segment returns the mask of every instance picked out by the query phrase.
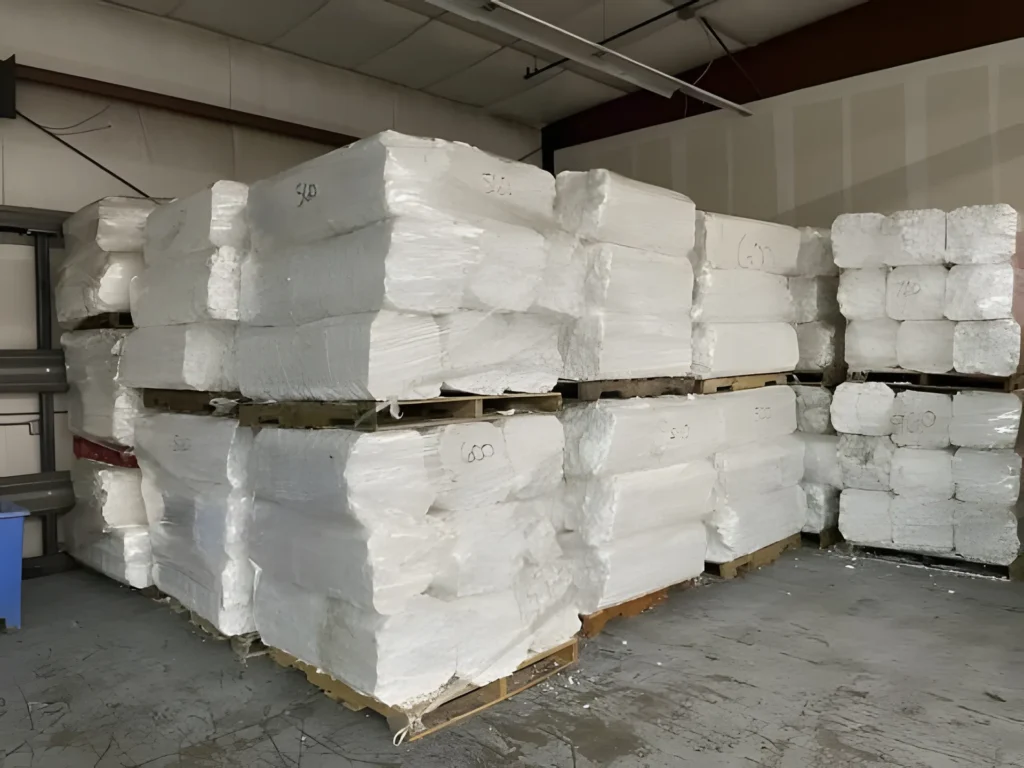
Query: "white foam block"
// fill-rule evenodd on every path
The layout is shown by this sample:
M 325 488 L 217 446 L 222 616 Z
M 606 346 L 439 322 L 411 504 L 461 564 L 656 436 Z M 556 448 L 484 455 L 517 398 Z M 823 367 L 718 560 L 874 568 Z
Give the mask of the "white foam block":
M 946 394 L 904 390 L 896 395 L 892 416 L 892 440 L 898 446 L 903 447 L 927 449 L 941 449 L 950 446 L 950 426 L 952 419 L 952 398 Z
M 839 281 L 837 277 L 789 277 L 789 286 L 793 307 L 793 323 L 807 323 L 819 320 L 833 320 L 840 314 L 837 296 Z
M 995 376 L 1009 376 L 1017 370 L 1020 354 L 1020 327 L 1015 320 L 994 320 L 992 321 L 964 321 L 956 324 L 953 349 L 954 369 L 960 373 L 980 373 Z
M 766 493 L 799 483 L 804 474 L 805 442 L 794 433 L 768 442 L 745 445 L 717 453 L 714 457 L 714 464 L 718 474 L 717 490 L 720 494 L 731 498 L 756 493 Z
M 947 213 L 947 260 L 955 264 L 991 264 L 1009 262 L 1015 253 L 1018 228 L 1018 214 L 1011 206 L 1002 204 L 960 207 Z
M 54 294 L 54 302 L 58 321 L 62 328 L 69 329 L 75 328 L 86 317 L 112 312 L 128 312 L 130 305 L 129 289 L 132 279 L 143 270 L 142 254 L 138 252 L 110 252 L 102 250 L 94 244 L 87 243 L 83 246 L 68 249 L 68 254 L 59 269 Z
M 946 293 L 947 270 L 942 265 L 936 266 L 906 266 L 893 268 L 886 278 L 886 313 L 890 318 L 900 320 L 942 320 Z
M 704 269 L 698 275 L 692 313 L 695 322 L 730 322 L 741 323 L 764 322 L 790 322 L 793 316 L 793 302 L 786 277 L 753 270 Z
M 235 321 L 239 320 L 240 278 L 243 251 L 230 247 L 222 247 L 215 250 L 186 254 L 177 257 L 164 259 L 149 266 L 132 280 L 130 291 L 132 318 L 136 327 L 174 325 L 222 320 Z
M 801 241 L 800 231 L 785 225 L 721 214 L 698 212 L 696 224 L 696 241 L 693 256 L 696 264 L 703 269 L 755 271 L 780 275 L 800 275 L 798 263 Z
M 1014 288 L 1014 267 L 1009 263 L 975 265 L 958 265 L 951 268 L 946 285 L 944 311 L 947 318 L 953 320 L 994 320 L 1011 318 Z
M 721 409 L 724 427 L 724 448 L 780 438 L 796 430 L 796 414 L 795 395 L 790 387 L 778 386 L 701 396 L 710 399 Z
M 831 228 L 831 240 L 835 264 L 844 269 L 860 269 L 882 267 L 893 245 L 891 235 L 883 232 L 883 226 L 886 222 L 886 217 L 879 213 L 853 213 L 839 215 L 834 221 Z
M 1021 457 L 1012 450 L 989 451 L 961 448 L 955 452 L 952 463 L 952 474 L 955 487 L 955 498 L 961 501 L 987 505 L 1008 506 L 1015 504 L 1018 498 L 1020 487 Z
M 888 269 L 857 269 L 855 270 L 845 270 L 841 273 L 837 292 L 838 302 L 843 316 L 851 320 L 874 320 L 886 318 L 886 286 Z
M 937 209 L 913 210 L 899 211 L 888 216 L 882 226 L 882 232 L 890 237 L 891 247 L 885 252 L 883 260 L 887 265 L 894 266 L 941 265 L 945 259 L 946 215 L 944 211 Z
M 896 449 L 891 464 L 890 486 L 893 492 L 900 496 L 911 496 L 917 498 L 940 499 L 949 499 L 953 497 L 954 490 L 952 472 L 952 462 L 953 452 L 949 450 L 935 450 L 900 447 Z
M 101 534 L 115 529 L 149 525 L 141 492 L 141 473 L 140 469 L 114 466 L 91 460 L 76 458 L 72 464 L 71 480 L 75 496 L 75 507 L 64 520 L 65 524 L 72 526 L 79 537 L 85 534 Z
M 913 496 L 894 496 L 890 506 L 890 514 L 892 518 L 893 546 L 898 549 L 918 552 L 943 554 L 953 552 L 954 538 L 954 516 L 959 503 L 950 499 L 942 499 Z
M 838 276 L 839 270 L 834 260 L 832 251 L 831 230 L 822 228 L 800 227 L 800 242 L 797 265 L 797 275 L 811 277 Z
M 845 359 L 851 371 L 877 370 L 898 367 L 897 344 L 898 334 L 901 324 L 897 321 L 887 318 L 878 320 L 852 320 L 847 324 L 845 338 Z
M 146 388 L 186 389 L 215 392 L 238 391 L 239 382 L 236 370 L 236 324 L 227 322 L 212 322 L 196 324 L 148 327 L 135 329 L 124 340 L 117 382 L 129 387 Z
M 1021 552 L 1021 541 L 1019 531 L 1020 524 L 1012 508 L 1004 507 L 979 506 L 973 503 L 957 503 L 954 520 L 954 548 L 957 554 L 973 562 L 1008 565 L 1015 561 Z
M 1021 400 L 1016 394 L 992 392 L 962 391 L 953 395 L 952 416 L 949 431 L 951 445 L 980 449 L 1005 449 L 1015 447 L 1021 413 Z
M 597 169 L 586 172 L 565 171 L 557 175 L 555 209 L 557 221 L 562 228 L 589 240 L 616 244 L 679 257 L 686 257 L 694 246 L 695 207 L 692 201 L 683 194 L 630 179 L 603 169 Z
M 799 485 L 804 492 L 807 511 L 806 519 L 802 531 L 810 533 L 820 533 L 837 527 L 839 519 L 839 509 L 840 489 L 832 486 L 803 482 Z
M 839 438 L 837 453 L 842 473 L 844 490 L 848 488 L 871 491 L 887 491 L 891 490 L 890 477 L 892 462 L 896 447 L 888 436 L 877 437 L 857 435 L 841 434 Z
M 707 561 L 721 564 L 750 553 L 800 532 L 806 520 L 806 498 L 800 485 L 792 485 L 765 494 L 747 495 L 736 498 L 728 498 L 717 506 L 708 523 L 708 544 Z
M 65 246 L 70 251 L 91 244 L 106 252 L 142 252 L 146 220 L 157 204 L 148 199 L 125 197 L 106 197 L 84 207 L 65 220 L 62 226 L 65 238 Z
M 661 376 L 686 376 L 691 372 L 693 356 L 692 326 L 689 318 L 684 312 L 676 316 L 633 315 L 606 312 L 602 310 L 590 310 L 586 315 L 565 329 L 559 345 L 564 361 L 563 374 L 565 378 L 580 381 L 611 378 L 637 378 Z
M 446 532 L 450 545 L 430 586 L 431 594 L 442 599 L 450 599 L 511 590 L 522 566 L 526 544 L 526 531 L 517 514 L 519 505 L 511 503 L 432 513 L 431 519 L 440 523 Z
M 801 371 L 823 371 L 843 361 L 845 354 L 845 328 L 842 322 L 822 321 L 807 322 L 795 325 L 798 342 L 799 354 L 797 369 Z
M 839 488 L 843 487 L 843 477 L 838 454 L 838 435 L 822 435 L 797 432 L 793 437 L 804 443 L 804 458 L 802 478 L 804 482 L 819 485 L 825 485 Z
M 834 434 L 830 410 L 833 397 L 831 390 L 823 386 L 791 385 L 796 398 L 797 416 L 797 431 L 818 434 Z
M 843 433 L 867 435 L 890 435 L 893 429 L 892 418 L 894 410 L 895 394 L 891 388 L 884 383 L 872 382 L 844 382 L 837 387 L 832 400 L 831 411 L 832 422 L 838 432 Z
M 499 421 L 509 460 L 513 470 L 512 498 L 527 499 L 556 493 L 562 485 L 563 473 L 564 434 L 562 425 L 557 416 L 550 414 L 531 414 L 525 413 Z
M 68 428 L 74 434 L 102 443 L 132 446 L 134 439 L 134 419 L 143 411 L 141 392 L 118 383 L 117 378 L 124 338 L 128 332 L 124 330 L 93 330 L 65 333 L 61 337 L 68 383 Z
M 77 561 L 123 584 L 136 589 L 144 589 L 153 585 L 150 535 L 148 526 L 141 526 L 116 529 L 100 534 L 82 537 L 75 533 L 73 526 L 65 522 L 66 547 L 69 554 Z
M 438 492 L 434 505 L 437 509 L 456 510 L 490 506 L 509 498 L 514 482 L 514 471 L 508 455 L 502 430 L 494 424 L 485 421 L 449 425 L 424 431 L 427 455 L 427 466 Z
M 158 206 L 149 216 L 146 223 L 144 253 L 147 264 L 155 264 L 164 259 L 177 259 L 186 254 L 212 251 L 224 247 L 242 251 L 249 246 L 249 231 L 245 216 L 249 186 L 240 182 L 221 180 L 196 193 Z
M 839 504 L 839 529 L 845 539 L 850 542 L 869 546 L 892 547 L 893 526 L 890 511 L 893 496 L 887 492 L 853 489 L 845 489 L 841 492 Z
M 595 243 L 580 247 L 575 257 L 585 263 L 584 299 L 589 307 L 602 309 L 614 313 L 675 317 L 691 308 L 694 279 L 692 267 L 687 259 L 606 243 Z
M 238 380 L 242 393 L 252 398 L 314 400 L 374 400 L 431 398 L 439 395 L 442 376 L 442 350 L 438 326 L 433 317 L 381 311 L 328 319 L 292 328 L 261 328 L 244 326 L 239 330 L 238 353 Z
M 896 357 L 899 367 L 909 370 L 930 373 L 943 373 L 953 370 L 953 344 L 955 323 L 948 320 L 928 320 L 926 321 L 907 321 L 899 324 L 896 340 Z
M 699 378 L 709 378 L 767 372 L 793 370 L 800 358 L 799 346 L 795 329 L 787 323 L 698 323 L 693 326 L 693 373 Z

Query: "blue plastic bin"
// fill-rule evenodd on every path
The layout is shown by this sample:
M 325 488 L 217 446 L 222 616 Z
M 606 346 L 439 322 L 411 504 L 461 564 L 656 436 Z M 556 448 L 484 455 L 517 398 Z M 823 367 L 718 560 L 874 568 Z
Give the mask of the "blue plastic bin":
M 10 502 L 0 500 L 0 621 L 8 628 L 19 628 L 21 624 L 21 592 L 24 518 L 30 514 L 27 510 Z

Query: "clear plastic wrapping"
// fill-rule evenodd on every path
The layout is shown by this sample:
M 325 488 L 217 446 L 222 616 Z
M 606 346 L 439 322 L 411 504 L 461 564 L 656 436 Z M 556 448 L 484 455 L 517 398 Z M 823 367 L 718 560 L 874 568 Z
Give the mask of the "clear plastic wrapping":
M 830 277 L 839 275 L 839 269 L 833 257 L 831 234 L 830 229 L 806 227 L 800 227 L 800 243 L 798 255 L 796 274 L 803 277 Z
M 718 475 L 716 489 L 719 500 L 726 500 L 740 496 L 769 493 L 783 487 L 797 485 L 805 473 L 805 441 L 795 434 L 782 436 L 771 441 L 749 444 L 714 454 L 714 465 Z
M 967 265 L 953 266 L 949 271 L 945 287 L 944 313 L 946 318 L 953 320 L 988 320 L 1011 319 L 1014 290 L 1014 268 L 1009 262 L 997 264 Z
M 243 252 L 249 247 L 249 232 L 245 214 L 249 191 L 247 184 L 222 179 L 194 194 L 160 205 L 148 218 L 145 229 L 144 252 L 147 265 L 152 265 L 169 258 L 175 260 L 186 254 L 210 252 L 225 247 Z
M 693 303 L 692 316 L 695 322 L 711 323 L 716 322 L 736 323 L 777 322 L 790 322 L 794 314 L 794 306 L 787 279 L 781 276 L 753 270 L 725 269 L 706 269 L 699 271 Z
M 799 268 L 799 257 L 802 239 L 801 232 L 795 228 L 780 224 L 714 213 L 698 212 L 696 222 L 696 241 L 692 257 L 698 276 L 704 269 L 752 271 L 787 276 L 803 275 Z
M 74 329 L 84 318 L 109 312 L 127 312 L 130 308 L 130 286 L 132 279 L 142 271 L 143 263 L 141 252 L 108 252 L 91 243 L 86 243 L 76 248 L 69 248 L 65 259 L 59 268 L 54 296 L 58 322 L 64 329 Z
M 710 378 L 776 371 L 793 371 L 800 358 L 796 329 L 786 323 L 698 323 L 693 326 L 693 374 L 699 378 Z
M 841 489 L 843 483 L 842 469 L 839 462 L 838 449 L 839 436 L 796 432 L 793 437 L 803 442 L 802 482 L 818 485 L 825 485 Z
M 908 370 L 929 373 L 944 373 L 953 370 L 953 346 L 955 323 L 948 320 L 929 320 L 927 321 L 906 321 L 899 324 L 896 336 L 896 361 L 900 367 Z
M 792 321 L 796 323 L 808 323 L 821 320 L 836 320 L 840 315 L 837 295 L 839 283 L 838 277 L 789 277 L 788 285 L 792 300 L 793 310 Z
M 142 252 L 145 226 L 149 215 L 158 204 L 154 201 L 142 198 L 120 197 L 107 197 L 99 200 L 81 209 L 64 221 L 63 228 L 66 248 L 69 252 L 93 245 L 106 252 Z
M 844 270 L 841 275 L 837 293 L 839 305 L 843 316 L 850 320 L 878 320 L 886 318 L 887 269 L 855 269 L 853 270 Z
M 804 493 L 807 512 L 804 526 L 801 531 L 812 533 L 819 533 L 836 528 L 839 521 L 839 502 L 841 489 L 827 485 L 802 482 L 800 486 Z
M 830 409 L 833 397 L 831 390 L 823 386 L 811 385 L 791 385 L 796 399 L 797 431 L 815 434 L 834 434 L 835 430 L 832 425 Z
M 942 320 L 946 297 L 947 270 L 941 265 L 933 266 L 900 266 L 889 271 L 886 279 L 885 312 L 888 317 L 898 320 Z
M 795 329 L 798 343 L 799 357 L 796 367 L 797 371 L 824 371 L 842 363 L 845 355 L 845 328 L 842 322 L 821 321 L 796 324 Z
M 708 542 L 707 561 L 717 563 L 728 562 L 800 532 L 806 521 L 806 500 L 803 489 L 798 485 L 792 485 L 764 494 L 744 496 L 728 500 L 718 505 L 708 522 Z
M 884 383 L 872 382 L 863 383 L 855 382 L 845 382 L 838 386 L 833 396 L 831 407 L 832 422 L 836 430 L 841 433 L 878 436 L 891 434 L 893 430 L 893 415 L 896 396 L 892 389 Z
M 239 317 L 240 293 L 240 277 L 243 252 L 233 247 L 225 246 L 213 250 L 183 254 L 161 260 L 145 268 L 131 282 L 130 299 L 133 322 L 138 327 L 175 325 L 216 321 L 237 321 Z
M 952 401 L 952 419 L 949 426 L 950 443 L 955 446 L 990 450 L 1009 449 L 1015 447 L 1021 415 L 1021 400 L 1016 394 L 995 392 L 963 391 L 955 394 Z
M 948 261 L 954 264 L 992 264 L 1009 262 L 1016 251 L 1016 240 L 1019 226 L 1018 213 L 1011 206 L 1003 204 L 960 207 L 951 211 L 946 216 L 946 249 Z
M 837 450 L 838 459 L 842 473 L 844 489 L 855 489 L 869 491 L 891 491 L 890 476 L 893 457 L 897 448 L 889 436 L 869 436 L 850 434 L 840 434 Z
M 210 322 L 172 326 L 156 326 L 134 329 L 124 340 L 117 382 L 129 387 L 183 389 L 216 392 L 230 392 L 239 390 L 235 360 L 236 324 L 228 322 Z
M 1022 460 L 1020 456 L 1011 450 L 979 450 L 967 448 L 958 448 L 952 459 L 952 479 L 955 486 L 955 498 L 961 501 L 978 504 L 1009 507 L 1016 503 L 1019 495 Z

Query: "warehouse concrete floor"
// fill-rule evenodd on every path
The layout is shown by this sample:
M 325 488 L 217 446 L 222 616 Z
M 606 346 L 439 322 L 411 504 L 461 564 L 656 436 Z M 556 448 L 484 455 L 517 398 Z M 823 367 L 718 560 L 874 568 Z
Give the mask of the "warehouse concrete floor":
M 311 689 L 303 677 L 262 658 L 243 666 L 223 643 L 205 640 L 166 607 L 83 570 L 25 583 L 25 629 L 0 639 L 0 767 L 258 766 L 412 766 L 416 768 L 474 766 L 770 766 L 781 768 L 812 766 L 1024 766 L 1024 585 L 802 550 L 742 580 L 677 592 L 667 604 L 637 618 L 612 624 L 584 649 L 580 666 L 469 721 L 417 743 L 394 748 L 381 717 L 348 711 Z

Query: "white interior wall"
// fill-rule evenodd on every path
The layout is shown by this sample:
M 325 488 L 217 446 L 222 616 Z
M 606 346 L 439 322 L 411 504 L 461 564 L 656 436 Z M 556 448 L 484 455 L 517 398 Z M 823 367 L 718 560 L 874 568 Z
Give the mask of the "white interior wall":
M 715 112 L 557 151 L 556 169 L 582 170 L 601 167 L 689 194 L 701 209 L 802 225 L 828 226 L 839 212 L 884 211 L 925 207 L 951 208 L 969 204 L 1006 202 L 1024 211 L 1024 40 L 1016 40 L 807 89 L 752 104 L 753 117 Z

